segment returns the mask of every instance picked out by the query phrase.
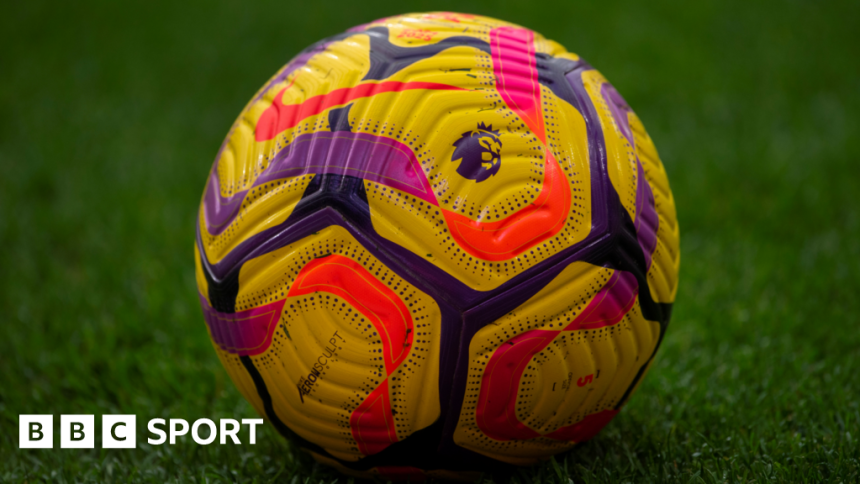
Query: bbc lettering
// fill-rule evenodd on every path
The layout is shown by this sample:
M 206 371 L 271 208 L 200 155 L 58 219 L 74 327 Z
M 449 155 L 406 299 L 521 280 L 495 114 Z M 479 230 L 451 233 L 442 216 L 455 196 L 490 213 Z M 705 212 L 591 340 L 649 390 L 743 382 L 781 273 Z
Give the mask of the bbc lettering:
M 214 443 L 217 438 L 220 444 L 242 444 L 239 434 L 242 426 L 247 426 L 249 434 L 248 443 L 256 445 L 256 427 L 264 423 L 262 419 L 232 419 L 221 419 L 217 425 L 214 421 L 205 418 L 196 420 L 191 426 L 185 419 L 167 419 L 156 418 L 150 420 L 147 427 L 151 436 L 147 440 L 149 445 L 176 444 L 178 438 L 190 434 L 193 441 L 200 445 L 208 445 Z M 102 448 L 111 449 L 133 449 L 137 447 L 135 415 L 102 415 L 101 424 Z M 60 448 L 95 448 L 95 415 L 60 415 Z M 19 448 L 54 448 L 53 415 L 19 415 Z M 205 433 L 201 431 L 204 427 L 208 429 Z

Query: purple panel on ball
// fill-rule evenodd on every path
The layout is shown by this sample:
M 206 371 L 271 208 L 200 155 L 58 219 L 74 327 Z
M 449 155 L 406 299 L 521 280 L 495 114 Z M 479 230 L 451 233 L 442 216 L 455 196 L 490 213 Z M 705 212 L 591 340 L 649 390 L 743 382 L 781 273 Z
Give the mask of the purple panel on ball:
M 656 246 L 659 219 L 656 211 L 653 193 L 645 177 L 643 166 L 637 155 L 636 216 L 634 222 L 638 241 L 646 260 L 646 268 L 650 268 L 651 264 L 652 254 Z M 628 113 L 632 111 L 624 99 L 610 83 L 604 83 L 601 89 L 601 94 L 607 103 L 619 129 L 628 141 L 631 147 L 635 151 L 635 140 L 629 122 Z
M 416 157 L 411 148 L 397 140 L 365 133 L 355 133 L 346 131 L 303 133 L 279 152 L 251 187 L 259 186 L 274 180 L 308 174 L 335 174 L 352 176 L 375 182 L 397 189 L 435 205 L 436 199 Z M 248 190 L 238 192 L 229 197 L 221 197 L 217 171 L 213 170 L 210 175 L 203 202 L 207 231 L 214 235 L 220 234 L 236 217 Z

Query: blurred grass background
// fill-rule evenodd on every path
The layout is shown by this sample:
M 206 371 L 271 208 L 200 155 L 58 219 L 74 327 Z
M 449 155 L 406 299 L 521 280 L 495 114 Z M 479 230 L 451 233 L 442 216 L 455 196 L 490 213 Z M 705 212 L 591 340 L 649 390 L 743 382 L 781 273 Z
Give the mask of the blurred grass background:
M 266 427 L 255 446 L 147 446 L 144 423 L 153 417 L 208 418 L 254 416 L 221 368 L 209 341 L 195 295 L 192 250 L 195 215 L 207 171 L 233 119 L 263 82 L 303 47 L 361 22 L 408 11 L 451 10 L 490 15 L 522 24 L 564 44 L 603 72 L 639 114 L 658 146 L 670 176 L 682 230 L 681 284 L 670 330 L 652 370 L 630 404 L 598 437 L 575 451 L 511 477 L 509 482 L 857 482 L 860 478 L 860 326 L 860 179 L 858 137 L 860 130 L 860 2 L 746 1 L 492 2 L 463 1 L 366 2 L 317 0 L 310 2 L 6 2 L 0 20 L 0 481 L 291 482 L 348 481 L 317 465 Z M 17 450 L 19 413 L 138 414 L 138 450 Z

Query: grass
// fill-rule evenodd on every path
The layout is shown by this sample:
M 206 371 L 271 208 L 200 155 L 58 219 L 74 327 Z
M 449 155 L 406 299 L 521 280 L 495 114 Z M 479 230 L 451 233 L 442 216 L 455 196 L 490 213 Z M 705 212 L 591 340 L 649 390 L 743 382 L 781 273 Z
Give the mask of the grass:
M 661 150 L 678 204 L 683 250 L 680 288 L 671 326 L 654 367 L 629 405 L 598 437 L 574 451 L 500 481 L 514 482 L 860 482 L 860 217 L 857 134 L 860 130 L 860 35 L 857 2 L 628 1 L 610 4 L 452 1 L 367 3 L 316 1 L 290 5 L 282 1 L 251 5 L 156 2 L 121 4 L 19 2 L 5 6 L 0 23 L 0 452 L 0 482 L 348 482 L 333 471 L 317 465 L 265 426 L 256 446 L 140 445 L 136 451 L 17 449 L 17 415 L 28 413 L 134 413 L 144 422 L 155 417 L 207 418 L 255 416 L 221 368 L 208 340 L 195 294 L 192 252 L 194 218 L 207 169 L 233 118 L 259 86 L 301 47 L 360 22 L 408 10 L 450 9 L 486 14 L 516 21 L 558 40 L 602 70 L 637 111 Z

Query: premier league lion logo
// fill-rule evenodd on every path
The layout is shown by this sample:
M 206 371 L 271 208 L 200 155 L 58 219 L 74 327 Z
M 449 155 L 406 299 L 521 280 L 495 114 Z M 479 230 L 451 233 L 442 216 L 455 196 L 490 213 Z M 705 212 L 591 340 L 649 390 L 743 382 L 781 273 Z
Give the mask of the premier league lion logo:
M 456 172 L 465 178 L 481 182 L 496 174 L 500 168 L 501 164 L 500 154 L 502 146 L 498 131 L 493 131 L 492 125 L 487 126 L 480 122 L 476 129 L 464 133 L 453 145 L 455 149 L 452 155 L 452 161 L 460 163 Z

